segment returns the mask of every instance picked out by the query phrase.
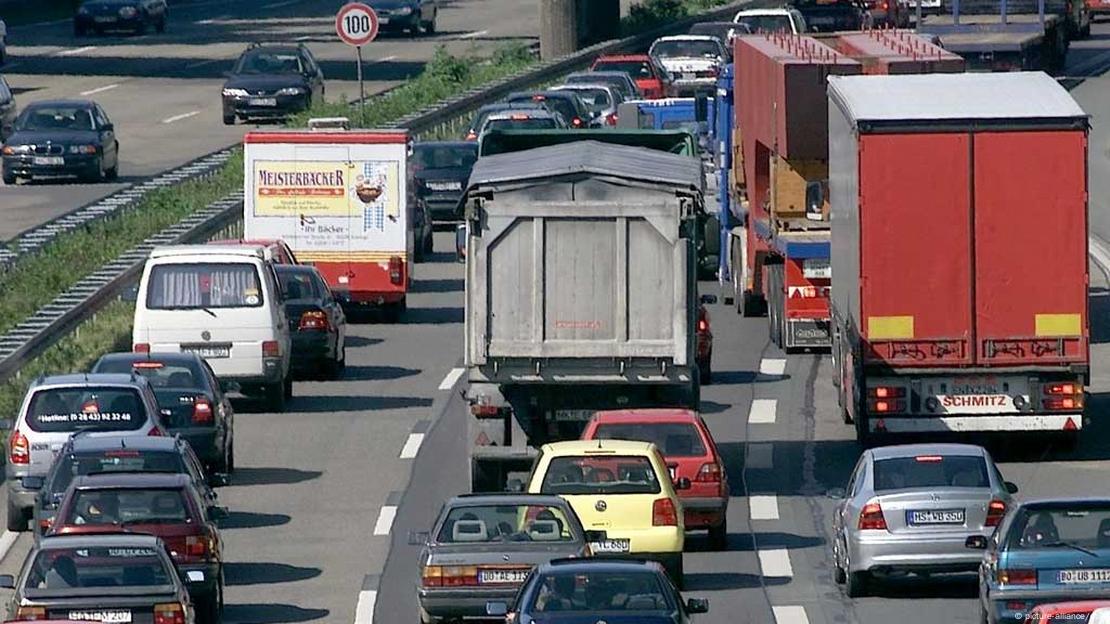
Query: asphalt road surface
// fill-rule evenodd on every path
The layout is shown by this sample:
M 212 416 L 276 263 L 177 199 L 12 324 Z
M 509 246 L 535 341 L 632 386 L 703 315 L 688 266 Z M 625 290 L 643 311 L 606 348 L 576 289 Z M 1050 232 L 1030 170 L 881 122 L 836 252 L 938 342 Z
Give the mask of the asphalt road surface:
M 6 217 L 0 223 L 0 241 L 8 240 L 26 230 L 145 178 L 241 141 L 247 125 L 222 125 L 220 91 L 226 73 L 250 41 L 301 41 L 310 47 L 325 72 L 327 98 L 358 97 L 354 49 L 340 43 L 334 32 L 334 13 L 342 3 L 330 0 L 201 0 L 172 2 L 167 33 L 139 36 L 111 35 L 74 38 L 70 20 L 9 28 L 9 61 L 0 71 L 10 81 L 20 106 L 35 100 L 54 98 L 92 98 L 102 104 L 116 126 L 121 146 L 120 181 L 112 184 L 40 183 L 1 187 L 0 204 Z M 418 73 L 440 44 L 455 52 L 487 52 L 506 41 L 532 42 L 538 35 L 538 0 L 444 0 L 435 36 L 384 35 L 364 48 L 367 95 L 383 91 Z

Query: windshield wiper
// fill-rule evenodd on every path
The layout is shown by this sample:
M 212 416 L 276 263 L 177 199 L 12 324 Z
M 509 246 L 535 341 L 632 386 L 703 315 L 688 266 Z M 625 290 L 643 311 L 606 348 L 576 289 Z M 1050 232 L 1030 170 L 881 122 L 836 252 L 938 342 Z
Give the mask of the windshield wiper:
M 1039 544 L 1040 547 L 1052 548 L 1057 547 L 1065 547 L 1073 549 L 1095 557 L 1101 557 L 1098 553 L 1073 543 L 1065 541 L 1057 541 Z

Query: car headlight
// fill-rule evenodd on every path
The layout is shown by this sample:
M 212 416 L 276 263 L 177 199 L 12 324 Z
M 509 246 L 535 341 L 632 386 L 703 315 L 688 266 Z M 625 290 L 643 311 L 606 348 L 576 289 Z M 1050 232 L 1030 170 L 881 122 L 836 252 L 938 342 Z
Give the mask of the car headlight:
M 414 9 L 410 6 L 404 6 L 395 10 L 394 13 L 401 15 L 408 15 L 413 13 Z
M 225 88 L 221 91 L 223 95 L 229 97 L 244 97 L 248 95 L 248 93 L 245 89 L 233 88 Z
M 84 145 L 70 145 L 68 151 L 72 154 L 97 154 L 97 146 L 89 144 Z
M 1 151 L 4 155 L 31 154 L 31 146 L 27 145 L 4 145 Z
M 304 89 L 300 87 L 286 87 L 288 88 L 283 88 L 276 92 L 278 95 L 293 96 L 300 95 L 304 93 Z
M 137 8 L 130 6 L 126 6 L 119 9 L 119 14 L 121 18 L 128 19 L 134 17 L 137 13 Z

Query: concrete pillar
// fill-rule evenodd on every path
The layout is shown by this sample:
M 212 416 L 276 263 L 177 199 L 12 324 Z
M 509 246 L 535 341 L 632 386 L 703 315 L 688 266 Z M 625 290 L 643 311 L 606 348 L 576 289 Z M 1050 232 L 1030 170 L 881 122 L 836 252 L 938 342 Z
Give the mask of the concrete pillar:
M 576 0 L 541 0 L 540 7 L 540 30 L 541 60 L 549 60 L 572 53 L 577 50 L 578 35 L 577 28 Z

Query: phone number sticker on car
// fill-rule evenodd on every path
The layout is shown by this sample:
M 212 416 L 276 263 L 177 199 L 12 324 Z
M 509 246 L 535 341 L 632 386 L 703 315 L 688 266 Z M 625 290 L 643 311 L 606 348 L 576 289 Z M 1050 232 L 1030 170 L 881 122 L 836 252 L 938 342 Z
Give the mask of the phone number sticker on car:
M 1062 584 L 1075 584 L 1110 583 L 1110 569 L 1072 569 L 1058 571 L 1058 582 Z

